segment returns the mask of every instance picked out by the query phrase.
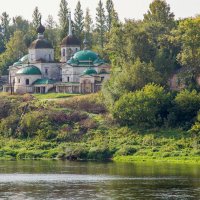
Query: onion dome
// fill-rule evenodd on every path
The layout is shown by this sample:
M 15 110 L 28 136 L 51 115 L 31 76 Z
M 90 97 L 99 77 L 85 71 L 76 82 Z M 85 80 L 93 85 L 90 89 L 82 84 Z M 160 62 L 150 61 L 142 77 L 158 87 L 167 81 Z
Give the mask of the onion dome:
M 40 69 L 33 65 L 28 65 L 30 66 L 27 66 L 23 68 L 22 67 L 19 71 L 18 70 L 16 74 L 19 75 L 42 75 L 41 71 L 40 70 Z
M 35 39 L 37 40 L 33 41 L 29 48 L 30 49 L 53 49 L 53 46 L 52 45 L 48 40 L 44 39 Z
M 67 36 L 63 39 L 61 43 L 61 47 L 75 46 L 79 46 L 80 48 L 81 43 L 79 39 L 72 35 L 69 35 Z
M 76 59 L 80 61 L 92 61 L 92 62 L 98 59 L 98 54 L 95 53 L 95 52 L 88 50 L 82 50 L 84 51 L 80 51 L 74 54 L 74 59 Z
M 98 54 L 90 50 L 81 50 L 83 51 L 79 51 L 75 53 L 73 57 L 69 60 L 68 59 L 67 64 L 71 65 L 72 66 L 90 67 L 99 66 L 106 63 L 105 62 L 105 61 L 100 58 Z
M 36 32 L 37 30 L 37 33 L 42 34 L 45 32 L 45 27 L 40 23 L 39 27 L 38 25 Z
M 83 73 L 83 75 L 96 75 L 97 73 L 97 71 L 96 70 L 91 68 L 87 68 Z

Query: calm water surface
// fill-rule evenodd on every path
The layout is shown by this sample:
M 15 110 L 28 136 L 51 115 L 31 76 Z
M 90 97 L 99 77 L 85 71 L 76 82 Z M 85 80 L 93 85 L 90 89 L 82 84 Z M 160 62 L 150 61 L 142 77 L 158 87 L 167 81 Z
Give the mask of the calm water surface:
M 111 163 L 79 162 L 57 161 L 0 161 L 0 199 L 8 199 L 21 200 L 26 199 L 31 200 L 58 199 L 85 200 L 96 199 L 107 200 L 114 199 L 118 200 L 131 199 L 142 199 L 146 200 L 163 199 L 167 199 L 171 200 L 176 199 L 184 200 L 191 199 L 200 199 L 200 165 L 176 164 L 148 163 L 135 163 L 131 164 L 123 163 Z

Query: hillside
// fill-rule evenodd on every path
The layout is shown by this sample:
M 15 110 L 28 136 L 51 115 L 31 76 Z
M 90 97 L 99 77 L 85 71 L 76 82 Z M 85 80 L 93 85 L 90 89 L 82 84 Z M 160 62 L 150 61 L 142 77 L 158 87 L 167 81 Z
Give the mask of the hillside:
M 141 160 L 139 161 L 152 160 L 184 161 L 191 162 L 198 162 L 200 153 L 197 142 L 193 136 L 187 132 L 176 129 L 157 128 L 144 130 L 142 129 L 124 126 L 119 125 L 106 110 L 102 102 L 102 98 L 100 94 L 86 95 L 48 101 L 49 100 L 40 100 L 31 95 L 17 96 L 12 96 L 5 94 L 1 94 L 0 99 L 0 116 L 1 120 L 0 125 L 0 159 L 84 159 L 101 160 L 110 159 L 128 161 Z

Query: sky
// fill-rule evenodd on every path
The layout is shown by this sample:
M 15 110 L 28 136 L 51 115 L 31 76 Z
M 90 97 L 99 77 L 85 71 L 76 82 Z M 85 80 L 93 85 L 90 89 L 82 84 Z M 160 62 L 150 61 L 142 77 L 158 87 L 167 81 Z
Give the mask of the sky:
M 0 0 L 0 14 L 5 11 L 12 17 L 20 15 L 27 19 L 31 21 L 34 8 L 38 6 L 39 10 L 42 14 L 43 18 L 42 20 L 45 21 L 50 13 L 57 22 L 59 17 L 57 17 L 59 8 L 60 0 Z M 147 12 L 149 5 L 153 0 L 113 0 L 117 11 L 122 22 L 125 18 L 138 19 L 143 19 L 143 14 Z M 177 19 L 180 18 L 191 17 L 200 14 L 200 0 L 166 0 L 169 5 L 170 3 L 171 10 L 175 15 Z M 86 8 L 89 7 L 92 17 L 95 18 L 96 8 L 99 0 L 80 0 L 84 12 Z M 78 1 L 79 0 L 67 0 L 67 1 L 72 12 L 72 14 Z M 106 0 L 102 0 L 105 6 Z M 73 19 L 73 14 L 72 17 Z

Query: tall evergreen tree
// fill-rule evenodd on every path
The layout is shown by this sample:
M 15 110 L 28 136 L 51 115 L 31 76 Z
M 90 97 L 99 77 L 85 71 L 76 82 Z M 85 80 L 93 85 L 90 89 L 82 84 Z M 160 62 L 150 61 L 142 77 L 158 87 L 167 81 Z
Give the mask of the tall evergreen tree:
M 88 9 L 87 7 L 86 12 L 84 23 L 84 28 L 85 34 L 87 38 L 88 42 L 89 40 L 89 42 L 91 46 L 92 40 L 92 36 L 93 22 L 91 17 L 89 7 Z
M 82 39 L 83 36 L 84 22 L 83 10 L 82 10 L 80 1 L 79 0 L 76 6 L 74 17 L 74 21 L 75 35 L 80 39 Z
M 4 41 L 7 42 L 9 40 L 10 36 L 10 26 L 9 28 L 10 20 L 9 15 L 5 12 L 3 12 L 1 18 L 0 16 L 1 21 L 1 25 L 2 31 L 4 37 Z
M 39 11 L 38 7 L 35 7 L 32 17 L 33 18 L 32 23 L 34 28 L 37 28 L 40 24 L 41 18 L 42 16 L 40 12 Z
M 100 0 L 98 4 L 98 6 L 96 10 L 97 11 L 96 16 L 96 28 L 98 40 L 98 44 L 99 43 L 102 50 L 103 50 L 104 46 L 105 39 L 106 25 L 106 21 L 105 12 L 102 1 Z
M 57 43 L 57 39 L 56 35 L 57 37 L 56 22 L 54 20 L 52 15 L 48 15 L 48 17 L 46 21 L 46 30 L 45 32 L 47 37 L 49 41 L 51 41 L 54 47 L 56 47 Z
M 68 4 L 66 0 L 61 0 L 60 5 L 60 9 L 58 15 L 59 19 L 60 31 L 60 36 L 62 40 L 67 34 L 68 30 Z
M 107 30 L 110 31 L 112 26 L 113 21 L 114 19 L 113 18 L 115 17 L 115 13 L 116 13 L 114 9 L 114 4 L 112 0 L 107 0 L 106 3 L 107 16 L 106 17 L 107 26 Z

